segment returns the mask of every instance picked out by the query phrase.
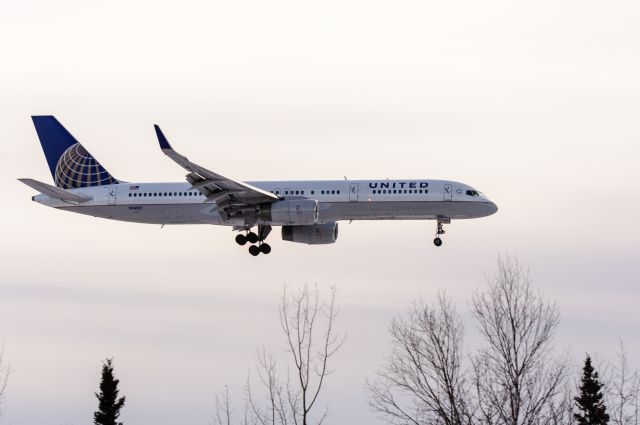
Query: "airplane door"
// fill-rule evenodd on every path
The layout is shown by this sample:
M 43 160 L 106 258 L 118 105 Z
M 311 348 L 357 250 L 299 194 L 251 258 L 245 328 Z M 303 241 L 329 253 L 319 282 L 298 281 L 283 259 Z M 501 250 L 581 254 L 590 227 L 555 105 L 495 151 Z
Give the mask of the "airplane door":
M 444 186 L 443 197 L 444 201 L 452 201 L 453 194 L 452 185 L 450 184 L 444 184 Z
M 350 186 L 349 197 L 349 201 L 358 201 L 359 188 L 359 184 L 357 183 L 351 183 Z
M 115 186 L 109 186 L 107 189 L 108 193 L 107 198 L 108 196 L 108 205 L 114 205 L 116 204 L 117 192 L 117 186 L 113 185 Z

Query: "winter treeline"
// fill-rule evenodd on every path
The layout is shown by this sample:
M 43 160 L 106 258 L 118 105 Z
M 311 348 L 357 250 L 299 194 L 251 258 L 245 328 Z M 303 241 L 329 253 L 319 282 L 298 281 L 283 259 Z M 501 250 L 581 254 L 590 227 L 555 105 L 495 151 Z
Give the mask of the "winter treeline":
M 517 260 L 508 257 L 499 259 L 496 273 L 488 279 L 486 287 L 471 296 L 469 307 L 475 330 L 481 337 L 480 347 L 467 352 L 464 346 L 464 327 L 458 311 L 446 294 L 441 293 L 435 303 L 416 302 L 404 317 L 396 319 L 391 324 L 392 350 L 375 378 L 367 384 L 371 408 L 389 423 L 397 425 L 439 424 L 450 425 L 555 425 L 581 423 L 592 425 L 610 423 L 621 425 L 638 425 L 638 372 L 630 370 L 625 350 L 621 344 L 617 360 L 612 363 L 603 362 L 602 405 L 608 407 L 607 422 L 587 415 L 587 422 L 580 422 L 578 400 L 581 395 L 576 385 L 576 365 L 566 356 L 560 356 L 554 353 L 554 336 L 560 320 L 557 305 L 544 300 L 532 287 L 527 271 Z
M 495 273 L 487 279 L 486 285 L 471 295 L 468 305 L 474 331 L 480 336 L 480 343 L 471 348 L 465 346 L 465 328 L 459 311 L 450 298 L 442 291 L 433 302 L 416 301 L 404 315 L 393 320 L 390 327 L 391 349 L 379 369 L 365 385 L 370 407 L 383 421 L 393 425 L 572 425 L 639 425 L 639 404 L 640 375 L 629 364 L 624 347 L 621 343 L 615 361 L 596 362 L 600 372 L 596 371 L 588 354 L 580 377 L 580 365 L 566 355 L 558 355 L 553 339 L 561 319 L 557 304 L 546 301 L 533 287 L 526 269 L 514 258 L 500 257 Z M 290 366 L 279 366 L 271 355 L 262 350 L 258 357 L 258 380 L 247 379 L 244 408 L 234 417 L 227 392 L 217 398 L 215 423 L 220 425 L 243 424 L 277 425 L 322 424 L 327 416 L 326 407 L 319 407 L 318 399 L 325 386 L 331 358 L 344 341 L 336 330 L 335 288 L 326 304 L 319 299 L 318 291 L 306 288 L 283 295 L 280 310 L 281 325 L 287 344 Z M 586 378 L 586 369 L 592 370 Z

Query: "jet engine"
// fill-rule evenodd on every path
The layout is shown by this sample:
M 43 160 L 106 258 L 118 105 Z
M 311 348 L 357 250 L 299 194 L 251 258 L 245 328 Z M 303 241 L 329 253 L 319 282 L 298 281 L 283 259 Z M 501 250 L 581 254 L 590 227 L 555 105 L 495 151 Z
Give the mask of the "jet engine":
M 265 205 L 261 210 L 261 218 L 271 224 L 280 225 L 290 225 L 294 226 L 309 225 L 315 224 L 318 219 L 319 209 L 317 200 L 305 199 L 297 199 L 295 200 L 284 200 Z
M 303 243 L 311 245 L 316 244 L 330 244 L 336 242 L 338 235 L 338 222 L 332 222 L 328 223 L 299 226 L 282 226 L 282 240 L 299 243 Z

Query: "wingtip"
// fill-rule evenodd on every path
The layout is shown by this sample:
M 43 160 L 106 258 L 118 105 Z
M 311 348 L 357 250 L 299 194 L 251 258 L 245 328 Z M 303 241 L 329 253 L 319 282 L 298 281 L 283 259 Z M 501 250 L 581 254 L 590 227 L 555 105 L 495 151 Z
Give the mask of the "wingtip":
M 154 124 L 154 128 L 160 145 L 161 149 L 172 149 L 172 148 L 168 141 L 166 137 L 160 128 L 158 124 Z

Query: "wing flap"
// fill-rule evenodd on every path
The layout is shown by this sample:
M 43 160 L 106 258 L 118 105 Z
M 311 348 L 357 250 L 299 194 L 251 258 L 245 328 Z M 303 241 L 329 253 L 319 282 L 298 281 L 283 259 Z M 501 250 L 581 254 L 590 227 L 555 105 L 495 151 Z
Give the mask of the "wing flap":
M 67 202 L 78 203 L 82 203 L 87 202 L 93 199 L 92 197 L 77 194 L 33 179 L 23 178 L 18 180 L 41 193 L 51 198 L 59 199 Z

